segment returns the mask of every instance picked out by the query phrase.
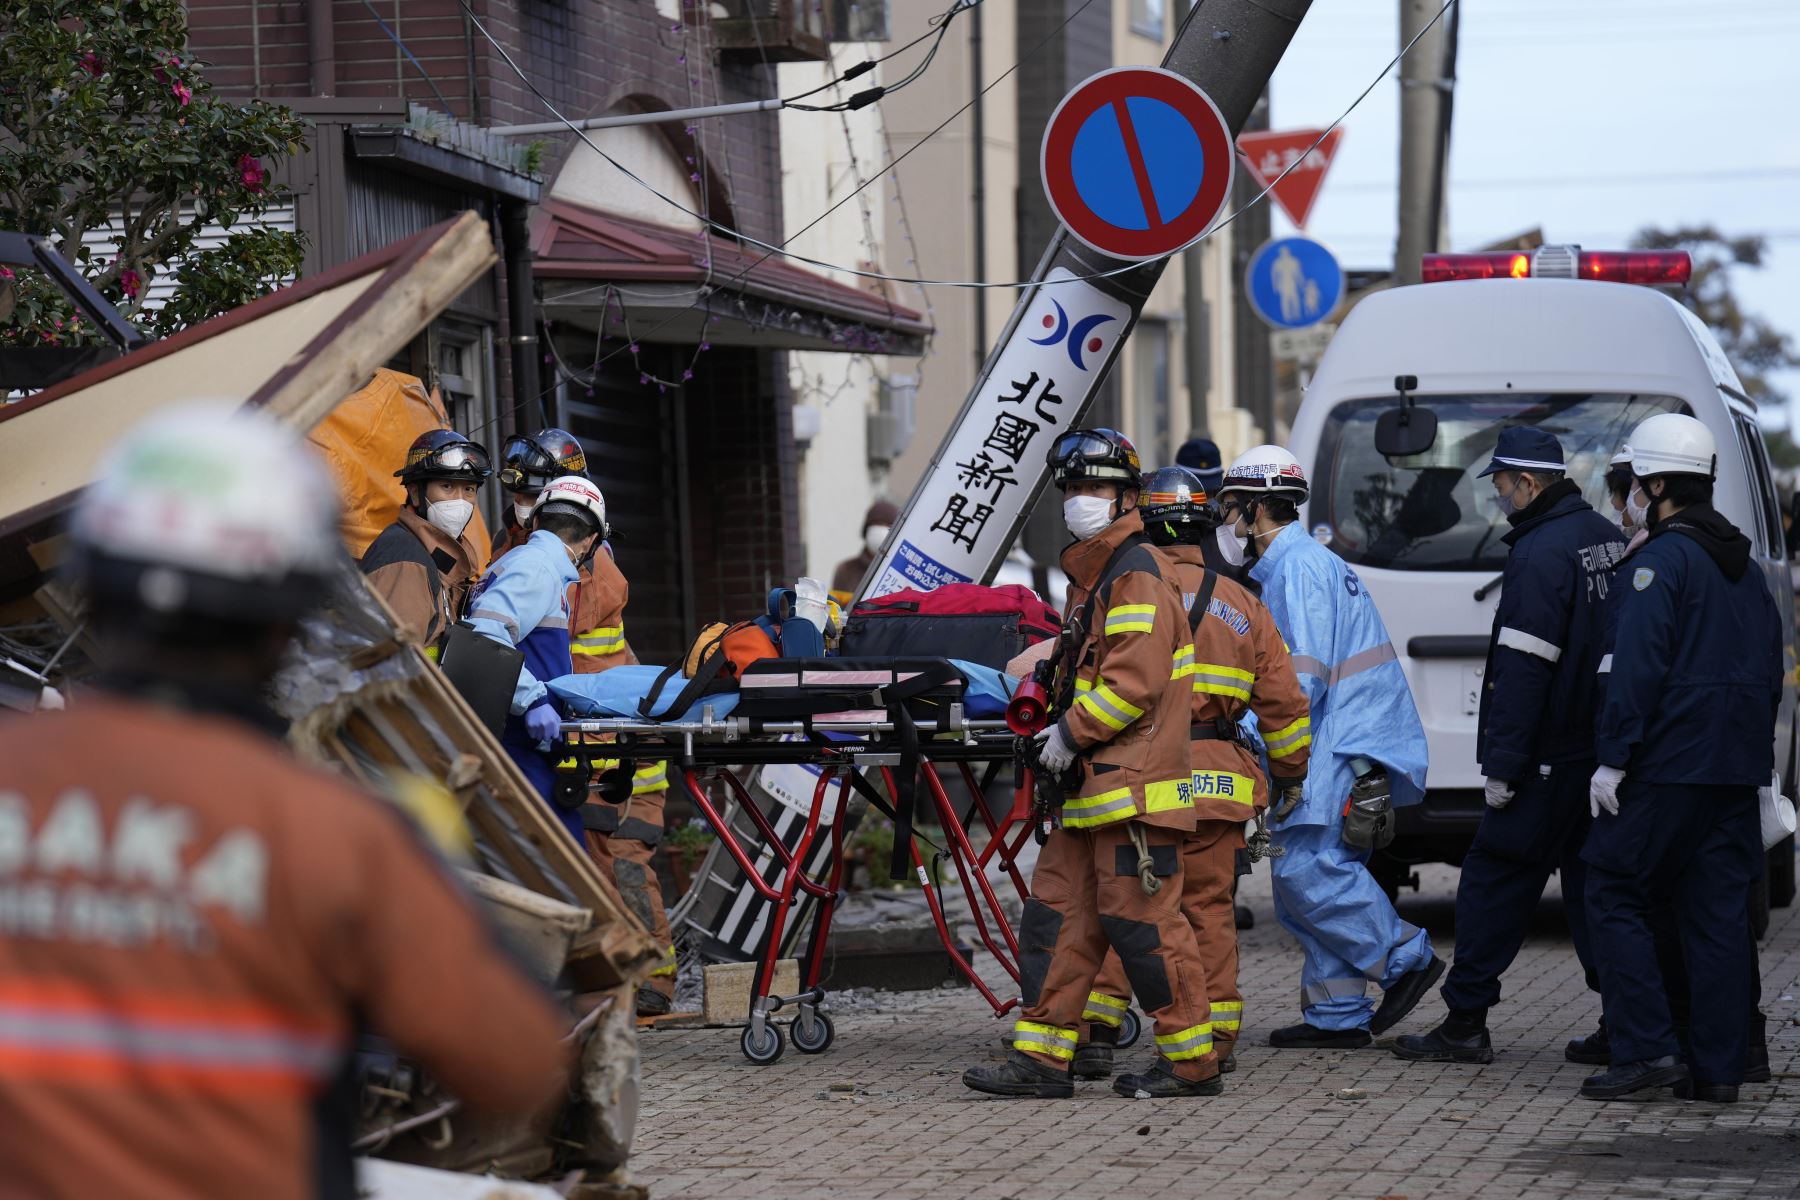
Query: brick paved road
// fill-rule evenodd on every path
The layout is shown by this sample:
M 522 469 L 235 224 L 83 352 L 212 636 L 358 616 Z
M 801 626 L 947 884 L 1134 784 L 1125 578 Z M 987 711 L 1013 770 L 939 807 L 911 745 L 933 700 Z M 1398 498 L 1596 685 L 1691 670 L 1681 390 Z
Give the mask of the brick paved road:
M 658 1200 L 930 1197 L 934 1200 L 1053 1200 L 1064 1197 L 1387 1197 L 1424 1198 L 1800 1196 L 1800 908 L 1777 911 L 1762 956 L 1775 1082 L 1745 1088 L 1745 1102 L 1730 1107 L 1657 1100 L 1600 1105 L 1575 1095 L 1588 1069 L 1562 1061 L 1562 1042 L 1591 1029 L 1599 1007 L 1583 986 L 1554 904 L 1546 902 L 1531 940 L 1506 980 L 1507 999 L 1491 1016 L 1498 1061 L 1484 1068 L 1402 1063 L 1380 1048 L 1349 1052 L 1275 1051 L 1265 1045 L 1268 1029 L 1297 1019 L 1298 949 L 1273 920 L 1266 873 L 1246 882 L 1258 928 L 1242 935 L 1247 1029 L 1223 1097 L 1203 1100 L 1126 1102 L 1101 1083 L 1079 1084 L 1073 1101 L 1000 1101 L 965 1090 L 958 1077 L 967 1064 L 996 1056 L 1003 1027 L 969 988 L 876 995 L 837 1016 L 837 1043 L 821 1057 L 788 1053 L 772 1067 L 754 1068 L 739 1055 L 736 1030 L 657 1031 L 643 1036 L 645 1100 L 631 1172 Z M 1405 893 L 1402 913 L 1431 930 L 1442 954 L 1450 941 L 1455 872 L 1429 867 L 1420 893 Z M 1434 995 L 1401 1028 L 1419 1032 L 1436 1022 L 1441 1003 Z

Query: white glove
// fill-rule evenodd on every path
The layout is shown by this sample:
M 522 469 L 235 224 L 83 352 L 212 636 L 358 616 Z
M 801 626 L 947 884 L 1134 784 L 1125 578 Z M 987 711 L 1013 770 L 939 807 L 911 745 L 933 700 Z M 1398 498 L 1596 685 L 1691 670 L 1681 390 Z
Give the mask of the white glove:
M 36 708 L 40 711 L 63 711 L 66 706 L 64 697 L 57 688 L 46 686 L 41 689 Z
M 1496 810 L 1503 809 L 1516 797 L 1513 785 L 1504 780 L 1496 778 L 1486 778 L 1484 791 L 1486 806 Z
M 1059 722 L 1051 725 L 1037 735 L 1037 753 L 1039 762 L 1046 773 L 1056 776 L 1067 770 L 1078 753 Z
M 1617 815 L 1619 811 L 1618 787 L 1626 775 L 1622 769 L 1600 765 L 1592 777 L 1590 784 L 1590 810 L 1593 817 L 1597 818 L 1602 810 L 1611 815 Z

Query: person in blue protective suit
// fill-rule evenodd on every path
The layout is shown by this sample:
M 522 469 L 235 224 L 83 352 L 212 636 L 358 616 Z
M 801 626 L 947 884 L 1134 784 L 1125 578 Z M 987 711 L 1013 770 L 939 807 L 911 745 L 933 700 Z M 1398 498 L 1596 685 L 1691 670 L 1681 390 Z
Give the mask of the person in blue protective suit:
M 1602 989 L 1612 1067 L 1582 1083 L 1582 1096 L 1609 1100 L 1673 1085 L 1700 1101 L 1735 1102 L 1743 1078 L 1754 1009 L 1752 939 L 1745 916 L 1761 857 L 1757 789 L 1772 777 L 1774 724 L 1782 696 L 1782 622 L 1761 573 L 1752 567 L 1750 541 L 1711 505 L 1717 460 L 1714 437 L 1698 419 L 1667 412 L 1644 420 L 1630 435 L 1633 472 L 1649 502 L 1647 541 L 1630 559 L 1623 577 L 1608 679 L 1596 726 L 1596 768 L 1590 786 L 1591 831 L 1582 855 L 1589 868 L 1586 895 L 1589 929 Z M 1689 1029 L 1688 1064 L 1673 1024 L 1651 921 L 1654 908 L 1670 901 L 1690 981 L 1690 1011 L 1706 1015 Z
M 467 621 L 480 634 L 523 651 L 524 658 L 501 743 L 577 842 L 582 843 L 581 803 L 585 800 L 585 789 L 566 806 L 556 799 L 556 776 L 550 751 L 560 738 L 561 716 L 544 681 L 572 673 L 569 591 L 607 534 L 604 501 L 598 487 L 579 475 L 554 479 L 539 493 L 531 512 L 531 532 L 527 540 L 494 563 L 470 597 Z
M 1445 970 L 1425 932 L 1401 920 L 1367 865 L 1373 850 L 1392 838 L 1393 807 L 1420 801 L 1427 762 L 1426 739 L 1405 676 L 1373 601 L 1351 568 L 1297 525 L 1297 507 L 1309 493 L 1304 471 L 1290 452 L 1267 444 L 1246 452 L 1227 469 L 1221 491 L 1220 548 L 1231 563 L 1246 562 L 1287 644 L 1312 716 L 1312 757 L 1303 791 L 1274 807 L 1272 876 L 1277 918 L 1303 946 L 1302 1023 L 1273 1031 L 1269 1044 L 1283 1048 L 1363 1047 L 1410 1012 Z M 1371 981 L 1386 991 L 1378 1011 L 1364 992 Z
M 1502 428 L 1492 459 L 1480 476 L 1492 478 L 1495 500 L 1513 528 L 1501 539 L 1509 548 L 1484 671 L 1477 744 L 1485 785 L 1486 810 L 1461 868 L 1456 904 L 1456 952 L 1441 992 L 1449 1013 L 1429 1034 L 1398 1037 L 1392 1052 L 1407 1060 L 1485 1063 L 1494 1060 L 1485 1014 L 1501 997 L 1500 977 L 1517 956 L 1551 871 L 1560 871 L 1565 913 L 1578 957 L 1596 987 L 1581 900 L 1586 876 L 1579 855 L 1588 827 L 1587 785 L 1594 769 L 1593 730 L 1610 574 L 1625 550 L 1620 528 L 1589 505 L 1565 472 L 1563 450 L 1553 434 L 1534 425 Z

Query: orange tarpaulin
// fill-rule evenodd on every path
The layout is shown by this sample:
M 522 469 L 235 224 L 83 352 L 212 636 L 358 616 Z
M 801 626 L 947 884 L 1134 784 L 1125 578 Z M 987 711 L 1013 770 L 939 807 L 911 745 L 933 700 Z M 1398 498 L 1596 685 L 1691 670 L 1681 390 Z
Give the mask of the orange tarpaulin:
M 353 557 L 360 558 L 377 536 L 396 519 L 406 491 L 394 474 L 413 440 L 428 430 L 450 427 L 442 401 L 427 392 L 419 378 L 384 368 L 376 371 L 372 380 L 333 409 L 312 431 L 309 438 L 326 459 L 338 483 L 343 504 L 342 535 Z M 477 574 L 485 568 L 491 538 L 478 508 L 464 538 L 479 551 Z

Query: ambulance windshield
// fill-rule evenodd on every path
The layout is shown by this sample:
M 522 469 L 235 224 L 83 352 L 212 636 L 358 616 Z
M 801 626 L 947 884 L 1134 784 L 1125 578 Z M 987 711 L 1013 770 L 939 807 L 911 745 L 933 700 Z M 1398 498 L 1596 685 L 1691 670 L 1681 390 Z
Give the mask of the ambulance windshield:
M 1569 476 L 1602 515 L 1612 515 L 1603 481 L 1611 458 L 1639 422 L 1654 414 L 1687 410 L 1675 397 L 1616 393 L 1420 395 L 1416 403 L 1435 412 L 1439 422 L 1435 444 L 1423 454 L 1387 460 L 1375 448 L 1376 420 L 1397 402 L 1392 396 L 1345 402 L 1332 410 L 1323 432 L 1309 513 L 1312 532 L 1345 560 L 1356 565 L 1404 570 L 1500 571 L 1508 549 L 1500 539 L 1511 528 L 1493 501 L 1491 481 L 1476 477 L 1490 460 L 1502 427 L 1531 424 L 1554 434 L 1562 445 Z

